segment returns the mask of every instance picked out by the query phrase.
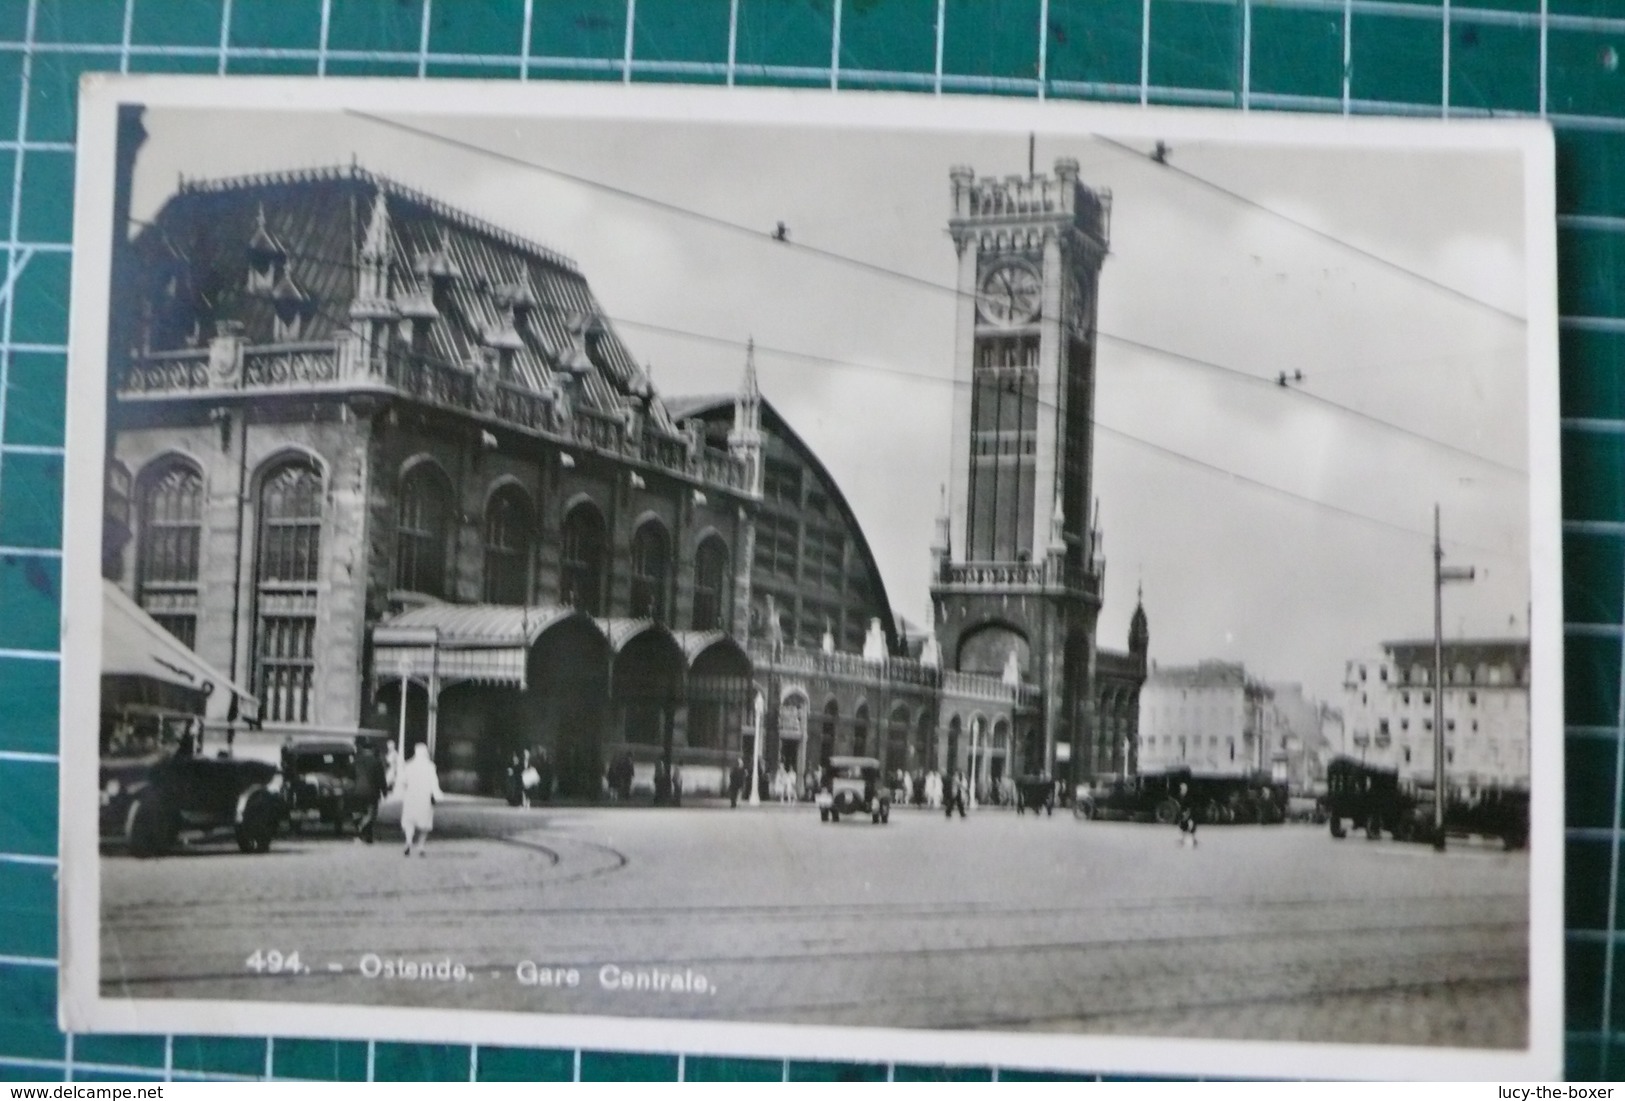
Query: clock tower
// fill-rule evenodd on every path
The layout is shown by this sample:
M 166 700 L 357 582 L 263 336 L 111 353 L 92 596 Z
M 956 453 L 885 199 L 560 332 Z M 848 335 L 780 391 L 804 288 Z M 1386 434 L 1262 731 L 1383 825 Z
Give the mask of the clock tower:
M 950 230 L 958 255 L 955 379 L 951 488 L 935 544 L 932 594 L 937 636 L 946 669 L 1019 678 L 1036 701 L 1013 731 L 1006 769 L 1016 775 L 1041 771 L 1064 777 L 1092 739 L 1096 631 L 1104 569 L 1091 486 L 1098 276 L 1108 248 L 1110 195 L 1081 184 L 1075 159 L 1057 160 L 1054 174 L 977 179 L 969 167 L 952 168 Z

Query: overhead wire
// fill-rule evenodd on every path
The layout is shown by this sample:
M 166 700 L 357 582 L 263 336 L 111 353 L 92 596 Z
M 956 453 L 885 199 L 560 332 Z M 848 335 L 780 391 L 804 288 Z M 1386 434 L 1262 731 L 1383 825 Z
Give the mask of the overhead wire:
M 1096 416 L 1092 421 L 1099 431 L 1163 456 L 1242 485 L 1412 537 L 1431 540 L 1433 533 L 1352 509 L 1256 478 L 1103 423 Z M 740 351 L 753 348 L 758 355 L 775 356 L 956 388 L 972 385 L 959 379 L 882 365 L 846 360 L 821 354 L 694 331 L 600 312 L 599 316 L 613 324 Z M 353 322 L 309 300 L 311 312 L 325 321 L 337 332 L 359 337 L 367 335 Z M 311 263 L 333 265 L 349 271 L 360 271 L 359 263 L 289 249 L 285 256 Z M 409 347 L 397 347 L 394 353 L 418 365 L 445 366 L 444 359 Z M 130 225 L 160 233 L 173 252 L 182 253 L 161 223 L 130 217 Z M 535 307 L 568 318 L 580 313 L 576 306 L 543 299 Z M 1446 539 L 1445 543 L 1478 553 L 1509 557 L 1503 550 L 1457 539 Z M 1058 412 L 1058 403 L 1034 398 L 1038 407 Z M 1482 458 L 1468 453 L 1468 458 Z
M 1137 160 L 1167 171 L 1190 182 L 1296 228 L 1320 240 L 1360 256 L 1390 271 L 1423 284 L 1444 294 L 1522 325 L 1528 320 L 1522 315 L 1469 293 L 1295 217 L 1171 162 L 1166 155 L 1168 151 L 1160 142 L 1157 151 L 1146 153 L 1122 141 L 1096 132 L 1091 135 L 1094 140 L 1127 154 Z
M 346 114 L 371 123 L 442 144 L 526 170 L 534 171 L 702 224 L 879 276 L 957 298 L 976 297 L 973 293 L 917 275 L 788 238 L 780 239 L 764 232 L 760 227 L 750 226 L 574 172 L 558 168 L 440 132 L 360 110 L 346 109 Z M 1527 470 L 1298 387 L 1279 388 L 1275 379 L 1095 327 L 1097 337 L 1180 364 L 1217 372 L 1220 376 L 1282 389 L 1300 398 L 1385 431 L 1395 433 L 1500 470 L 1515 477 L 1527 478 Z

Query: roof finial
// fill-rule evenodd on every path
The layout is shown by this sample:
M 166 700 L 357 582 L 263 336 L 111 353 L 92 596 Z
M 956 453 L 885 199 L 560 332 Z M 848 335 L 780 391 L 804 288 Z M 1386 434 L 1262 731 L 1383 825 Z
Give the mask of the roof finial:
M 390 250 L 390 226 L 385 188 L 380 184 L 376 191 L 362 250 L 362 257 L 372 259 L 381 259 L 387 256 Z
M 742 387 L 742 394 L 748 397 L 758 397 L 760 393 L 754 356 L 754 340 L 752 336 L 747 338 L 747 353 L 744 377 Z

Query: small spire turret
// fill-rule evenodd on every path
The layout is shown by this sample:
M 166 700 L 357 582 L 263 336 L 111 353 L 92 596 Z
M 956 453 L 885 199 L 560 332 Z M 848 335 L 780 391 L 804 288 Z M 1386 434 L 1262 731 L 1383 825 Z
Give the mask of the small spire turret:
M 754 356 L 754 338 L 747 340 L 746 362 L 740 388 L 734 399 L 734 425 L 728 436 L 729 449 L 731 454 L 746 461 L 749 467 L 749 486 L 752 493 L 760 497 L 763 486 L 763 451 L 764 439 L 761 427 L 761 397 Z
M 1143 605 L 1143 586 L 1137 586 L 1137 601 L 1130 625 L 1128 643 L 1130 653 L 1144 662 L 1149 649 L 1149 634 L 1148 621 Z

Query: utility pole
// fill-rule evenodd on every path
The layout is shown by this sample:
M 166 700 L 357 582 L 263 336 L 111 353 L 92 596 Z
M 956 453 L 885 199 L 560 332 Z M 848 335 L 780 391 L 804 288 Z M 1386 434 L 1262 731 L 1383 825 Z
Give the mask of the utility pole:
M 1445 583 L 1473 581 L 1474 571 L 1473 567 L 1443 566 L 1444 557 L 1440 535 L 1440 510 L 1437 502 L 1435 506 L 1434 577 L 1434 664 L 1433 683 L 1434 705 L 1434 848 L 1442 853 L 1446 846 L 1444 830 L 1445 788 L 1446 783 L 1442 619 L 1442 590 Z

